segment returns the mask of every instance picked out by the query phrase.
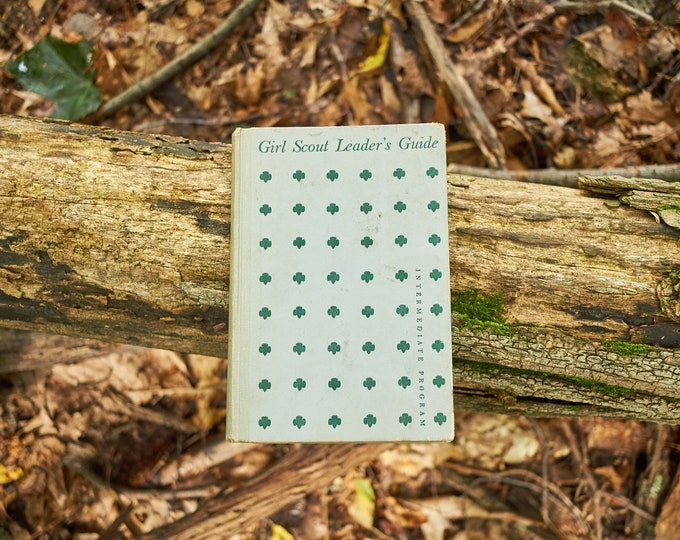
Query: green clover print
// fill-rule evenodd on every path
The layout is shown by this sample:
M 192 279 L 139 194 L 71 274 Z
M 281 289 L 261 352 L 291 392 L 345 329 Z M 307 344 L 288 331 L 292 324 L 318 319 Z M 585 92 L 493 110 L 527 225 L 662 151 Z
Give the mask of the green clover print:
M 341 387 L 341 381 L 335 377 L 332 377 L 328 382 L 328 387 L 335 391 L 339 388 Z
M 293 246 L 299 249 L 301 249 L 306 243 L 305 239 L 299 236 L 295 238 L 293 242 Z
M 303 355 L 301 354 L 306 351 L 306 346 L 302 343 L 301 342 L 297 342 L 293 347 L 292 351 L 299 355 Z
M 434 167 L 430 167 L 426 172 L 427 176 L 428 176 L 431 178 L 433 178 L 437 176 L 438 174 L 438 170 Z
M 341 346 L 336 342 L 332 342 L 328 345 L 327 349 L 330 353 L 334 355 L 338 353 L 341 349 Z
M 443 311 L 443 307 L 439 304 L 436 303 L 431 306 L 430 311 L 430 312 L 436 316 L 440 315 Z
M 405 305 L 404 304 L 400 304 L 396 309 L 396 313 L 403 317 L 409 312 L 409 308 Z
M 293 311 L 293 315 L 299 319 L 303 317 L 306 313 L 306 310 L 301 306 L 297 306 Z
M 446 422 L 447 418 L 443 413 L 439 412 L 434 416 L 434 421 L 440 426 Z
M 440 236 L 436 234 L 432 234 L 428 239 L 428 242 L 434 246 L 435 246 L 441 242 L 441 238 Z
M 363 422 L 366 426 L 370 428 L 377 423 L 377 419 L 373 414 L 369 414 L 364 417 Z
M 333 249 L 335 249 L 338 245 L 339 247 L 340 242 L 338 238 L 334 236 L 330 236 L 327 241 L 327 245 Z
M 397 345 L 397 350 L 401 351 L 403 353 L 410 349 L 410 345 L 407 341 L 403 340 L 401 340 Z
M 366 270 L 361 274 L 361 278 L 364 282 L 368 284 L 372 279 L 373 281 L 374 276 L 370 271 Z
M 258 313 L 259 316 L 265 320 L 272 315 L 271 311 L 268 307 L 264 306 L 266 307 L 262 307 Z
M 398 381 L 398 385 L 405 389 L 409 386 L 411 385 L 411 379 L 408 377 L 404 375 Z
M 266 273 L 262 273 L 259 278 L 259 281 L 265 285 L 266 285 L 273 280 L 272 279 L 271 275 L 265 272 Z
M 266 183 L 272 179 L 272 175 L 267 171 L 263 171 L 260 175 L 259 177 L 262 181 Z
M 405 412 L 401 414 L 399 418 L 399 422 L 405 426 L 406 426 L 412 422 L 412 418 L 411 415 L 410 415 Z
M 272 210 L 271 206 L 267 204 L 264 204 L 260 207 L 259 212 L 265 216 L 266 216 L 273 211 Z
M 299 391 L 303 390 L 306 386 L 306 382 L 304 379 L 297 377 L 293 383 L 293 388 L 294 388 Z
M 369 237 L 368 236 L 364 236 L 361 240 L 360 242 L 363 247 L 368 248 L 373 244 L 373 240 Z
M 299 429 L 301 429 L 306 423 L 306 419 L 299 415 L 295 417 L 293 421 L 293 425 Z
M 271 240 L 265 237 L 259 243 L 259 244 L 262 248 L 266 250 L 272 246 L 272 244 Z
M 333 170 L 329 170 L 326 175 L 326 178 L 332 182 L 339 178 L 339 175 L 337 171 Z
M 442 272 L 438 269 L 434 269 L 430 272 L 429 277 L 435 281 L 436 281 L 442 277 Z
M 334 428 L 334 429 L 338 427 L 341 423 L 341 418 L 334 414 L 328 420 L 328 425 Z
M 437 339 L 432 344 L 432 349 L 433 349 L 437 352 L 441 352 L 444 348 L 445 347 L 443 342 L 441 340 Z
M 330 306 L 326 313 L 333 318 L 336 318 L 340 313 L 340 309 L 336 306 Z
M 376 380 L 371 377 L 367 377 L 363 382 L 363 387 L 370 391 L 370 390 L 376 386 Z
M 365 181 L 367 181 L 372 177 L 372 173 L 366 169 L 365 169 L 360 173 L 359 177 Z
M 367 305 L 367 306 L 364 307 L 361 312 L 366 318 L 370 318 L 375 312 L 374 308 L 371 308 L 373 307 Z
M 393 173 L 393 177 L 398 178 L 396 179 L 401 179 L 406 175 L 405 171 L 401 168 L 397 168 Z
M 292 211 L 298 215 L 298 216 L 305 211 L 305 206 L 300 203 L 298 203 L 293 206 Z
M 365 353 L 370 354 L 374 351 L 375 351 L 375 346 L 372 342 L 368 341 L 363 344 L 362 349 Z
M 270 345 L 266 343 L 262 343 L 259 348 L 258 351 L 264 356 L 265 356 L 270 353 L 272 349 Z
M 399 247 L 403 247 L 407 242 L 407 238 L 403 235 L 399 235 L 394 239 L 395 244 L 399 245 Z
M 394 206 L 394 210 L 395 210 L 400 213 L 406 210 L 407 207 L 405 203 L 401 201 L 398 201 Z
M 326 279 L 332 284 L 334 284 L 340 279 L 340 275 L 337 272 L 333 271 L 328 274 Z
M 445 384 L 445 380 L 441 375 L 437 375 L 433 380 L 433 384 L 439 388 L 440 388 Z
M 435 200 L 433 200 L 428 203 L 427 208 L 434 212 L 440 208 L 440 204 Z
M 295 283 L 299 285 L 303 282 L 305 281 L 306 277 L 304 273 L 300 272 L 296 272 L 293 276 L 292 279 Z
M 305 174 L 304 172 L 300 170 L 296 170 L 294 174 L 292 175 L 293 179 L 294 179 L 299 182 L 304 179 L 306 175 Z
M 372 205 L 367 202 L 364 202 L 360 207 L 360 211 L 364 213 L 364 214 L 368 214 L 373 208 Z
M 399 270 L 399 271 L 395 273 L 395 278 L 399 280 L 401 282 L 408 278 L 408 273 L 402 269 Z
M 258 425 L 263 429 L 265 429 L 271 426 L 271 420 L 266 416 L 262 416 L 258 421 Z
M 326 211 L 332 215 L 333 215 L 339 211 L 339 207 L 338 205 L 334 203 L 330 203 L 326 208 Z
M 258 388 L 264 392 L 265 392 L 270 389 L 271 389 L 272 385 L 268 379 L 263 379 L 258 383 Z

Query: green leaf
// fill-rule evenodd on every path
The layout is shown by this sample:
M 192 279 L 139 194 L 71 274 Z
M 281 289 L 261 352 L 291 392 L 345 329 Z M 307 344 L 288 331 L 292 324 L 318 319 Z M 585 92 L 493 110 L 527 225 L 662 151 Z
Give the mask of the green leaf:
M 93 83 L 94 73 L 87 71 L 92 57 L 93 48 L 88 42 L 68 43 L 56 38 L 48 36 L 14 60 L 6 63 L 5 67 L 26 90 L 39 94 L 56 103 L 57 107 L 52 116 L 57 118 L 77 120 L 96 110 L 101 102 L 101 94 Z

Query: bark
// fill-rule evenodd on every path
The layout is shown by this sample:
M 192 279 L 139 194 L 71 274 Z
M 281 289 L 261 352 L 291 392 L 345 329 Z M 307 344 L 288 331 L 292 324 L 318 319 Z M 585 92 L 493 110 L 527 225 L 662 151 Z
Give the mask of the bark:
M 0 132 L 0 326 L 214 355 L 227 355 L 231 152 L 229 145 L 197 142 L 48 121 L 1 117 Z M 679 354 L 671 348 L 678 344 L 678 231 L 654 219 L 659 212 L 611 205 L 583 190 L 453 175 L 449 175 L 449 201 L 452 292 L 475 288 L 489 294 L 503 292 L 507 326 L 471 330 L 459 321 L 453 329 L 456 396 L 458 407 L 549 415 L 597 414 L 670 422 L 680 419 Z M 648 350 L 623 351 L 607 343 L 632 339 L 653 344 Z M 616 193 L 629 204 L 640 191 L 623 187 Z

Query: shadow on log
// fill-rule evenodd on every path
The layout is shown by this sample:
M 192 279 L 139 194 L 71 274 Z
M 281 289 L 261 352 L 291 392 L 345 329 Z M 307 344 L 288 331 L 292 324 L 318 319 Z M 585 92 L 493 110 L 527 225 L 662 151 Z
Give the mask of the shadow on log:
M 449 175 L 449 206 L 452 291 L 478 290 L 487 294 L 503 293 L 504 324 L 488 325 L 461 316 L 453 330 L 454 356 L 453 360 L 457 406 L 477 410 L 550 415 L 604 415 L 672 423 L 680 420 L 680 355 L 672 348 L 678 345 L 678 231 L 655 220 L 654 212 L 609 204 L 583 190 L 453 175 Z M 220 356 L 226 356 L 228 321 L 231 146 L 55 122 L 0 116 L 0 326 Z

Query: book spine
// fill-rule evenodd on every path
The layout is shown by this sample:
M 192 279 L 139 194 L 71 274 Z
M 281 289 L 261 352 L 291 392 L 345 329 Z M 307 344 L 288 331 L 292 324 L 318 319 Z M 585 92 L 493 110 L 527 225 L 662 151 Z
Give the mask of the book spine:
M 244 318 L 245 299 L 247 295 L 242 284 L 249 282 L 243 278 L 249 267 L 249 251 L 243 248 L 243 239 L 248 236 L 249 212 L 248 201 L 250 162 L 247 158 L 247 139 L 240 128 L 235 130 L 232 139 L 232 178 L 231 187 L 232 195 L 230 253 L 229 342 L 228 357 L 227 400 L 227 412 L 226 439 L 231 440 L 243 440 L 245 435 L 238 424 L 239 418 L 243 418 L 242 407 L 246 407 L 248 402 L 247 390 L 246 392 L 241 383 L 248 380 L 248 365 L 247 358 L 243 356 L 244 347 L 248 340 L 249 327 Z

